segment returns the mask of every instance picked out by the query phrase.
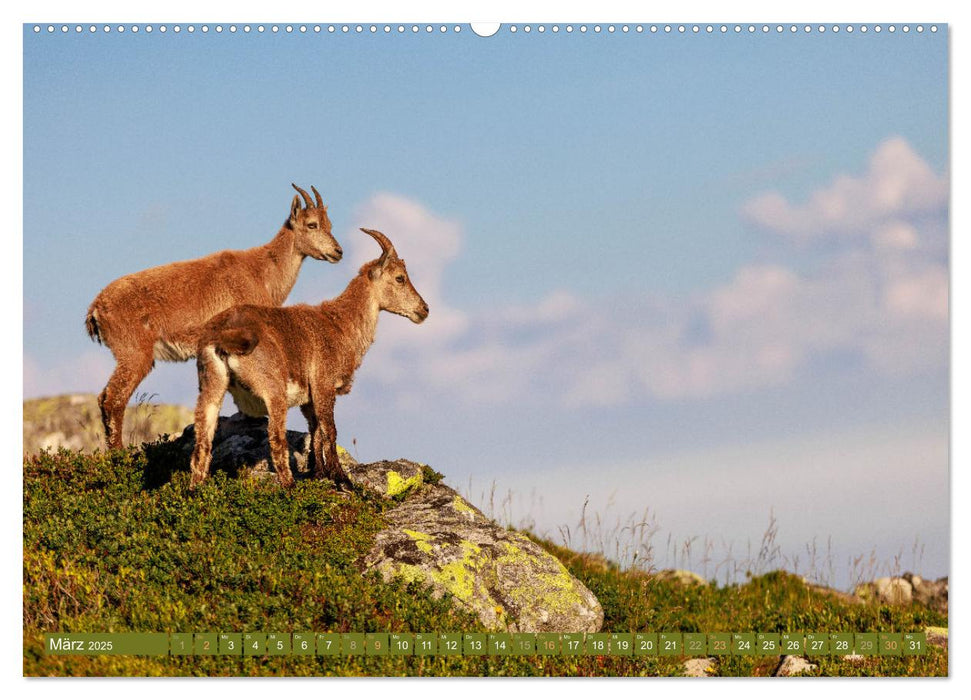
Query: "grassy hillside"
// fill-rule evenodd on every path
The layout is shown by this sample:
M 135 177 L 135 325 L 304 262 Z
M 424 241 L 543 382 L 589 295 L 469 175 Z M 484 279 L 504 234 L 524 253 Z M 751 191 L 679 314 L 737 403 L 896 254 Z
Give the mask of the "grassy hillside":
M 103 429 L 96 396 L 89 394 L 72 394 L 28 400 L 23 402 L 23 450 L 25 454 L 33 454 L 45 448 L 57 449 L 61 447 L 91 452 L 103 446 Z M 136 396 L 136 401 L 126 411 L 123 433 L 125 444 L 139 445 L 143 442 L 156 440 L 161 435 L 179 435 L 184 427 L 193 422 L 193 410 L 182 406 L 154 403 L 149 396 Z
M 164 444 L 107 455 L 63 451 L 24 458 L 24 674 L 29 675 L 383 675 L 527 676 L 532 675 L 681 675 L 683 658 L 553 657 L 97 657 L 45 656 L 42 650 L 44 632 L 110 632 L 133 631 L 204 632 L 410 632 L 483 631 L 476 619 L 451 607 L 449 599 L 433 600 L 417 584 L 385 584 L 377 576 L 363 573 L 358 563 L 382 524 L 382 513 L 394 505 L 363 493 L 337 494 L 326 483 L 304 482 L 287 494 L 274 483 L 217 473 L 197 492 L 189 493 L 187 464 Z M 800 579 L 779 571 L 733 586 L 684 586 L 622 571 L 599 557 L 580 554 L 541 542 L 597 595 L 605 611 L 604 631 L 769 632 L 922 631 L 927 625 L 947 626 L 947 617 L 918 606 L 904 608 L 855 604 L 809 589 Z M 854 664 L 836 657 L 812 658 L 820 675 L 947 675 L 947 652 L 936 648 L 924 657 L 868 657 Z M 728 676 L 769 675 L 778 664 L 778 657 L 729 657 L 714 663 L 714 674 Z

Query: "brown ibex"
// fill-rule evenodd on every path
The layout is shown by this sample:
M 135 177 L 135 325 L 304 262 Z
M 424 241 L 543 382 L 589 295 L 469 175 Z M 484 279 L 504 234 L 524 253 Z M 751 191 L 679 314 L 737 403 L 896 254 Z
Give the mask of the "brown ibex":
M 108 449 L 121 448 L 125 407 L 134 391 L 154 366 L 154 360 L 185 361 L 195 356 L 197 335 L 192 332 L 220 311 L 241 304 L 281 305 L 292 289 L 303 261 L 307 256 L 335 263 L 342 258 L 342 249 L 331 233 L 331 223 L 319 192 L 312 186 L 316 201 L 312 201 L 307 192 L 292 184 L 303 198 L 306 206 L 301 208 L 299 196 L 294 195 L 289 216 L 277 234 L 268 244 L 245 250 L 226 250 L 193 260 L 176 262 L 121 277 L 104 288 L 90 305 L 86 318 L 86 328 L 90 337 L 110 348 L 116 361 L 115 370 L 98 399 Z
M 203 482 L 209 471 L 213 438 L 222 401 L 228 389 L 242 413 L 252 416 L 268 416 L 268 436 L 272 462 L 282 486 L 293 486 L 286 435 L 287 408 L 299 406 L 309 425 L 315 478 L 327 477 L 339 483 L 348 481 L 338 461 L 334 412 L 336 395 L 350 392 L 354 374 L 374 338 L 379 314 L 382 310 L 405 316 L 417 324 L 427 319 L 429 307 L 412 285 L 405 266 L 389 240 L 379 231 L 360 229 L 377 240 L 383 251 L 381 257 L 364 264 L 340 295 L 317 306 L 303 304 L 279 308 L 246 305 L 229 309 L 212 318 L 201 331 L 197 357 L 200 391 L 195 414 L 195 446 L 191 462 L 193 486 Z

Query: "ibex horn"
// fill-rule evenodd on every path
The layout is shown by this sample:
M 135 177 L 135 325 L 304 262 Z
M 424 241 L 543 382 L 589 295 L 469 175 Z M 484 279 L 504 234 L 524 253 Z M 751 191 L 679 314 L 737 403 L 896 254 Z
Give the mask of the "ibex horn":
M 314 205 L 308 193 L 304 190 L 297 186 L 293 183 L 291 183 L 293 188 L 302 195 L 306 203 L 306 208 L 312 208 Z
M 389 256 L 396 256 L 396 252 L 391 242 L 385 235 L 378 231 L 361 227 L 361 231 L 373 237 L 378 242 L 381 247 L 383 252 L 379 261 L 382 265 Z
M 316 200 L 316 206 L 319 208 L 323 208 L 324 206 L 321 195 L 313 185 L 311 189 L 315 196 Z

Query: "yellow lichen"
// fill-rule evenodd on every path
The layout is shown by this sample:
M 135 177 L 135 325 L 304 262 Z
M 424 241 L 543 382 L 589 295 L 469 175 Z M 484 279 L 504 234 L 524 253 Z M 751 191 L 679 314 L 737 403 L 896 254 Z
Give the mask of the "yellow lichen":
M 397 471 L 389 470 L 387 473 L 387 486 L 386 495 L 390 497 L 396 496 L 414 487 L 416 487 L 422 483 L 422 477 L 421 472 L 416 473 L 415 475 L 407 479 L 403 478 Z
M 475 511 L 472 507 L 467 504 L 460 496 L 456 495 L 451 505 L 457 511 L 474 515 Z
M 525 607 L 536 602 L 538 590 L 542 598 L 544 606 L 556 612 L 565 613 L 575 609 L 582 601 L 574 584 L 574 580 L 562 563 L 552 557 L 548 559 L 556 563 L 557 573 L 538 572 L 529 580 L 514 588 L 509 592 L 512 599 Z M 533 554 L 528 553 L 508 541 L 502 543 L 503 554 L 496 558 L 497 568 L 504 565 L 539 563 L 543 560 Z
M 425 570 L 417 566 L 408 564 L 389 562 L 382 566 L 383 571 L 392 576 L 399 576 L 408 582 L 419 581 L 435 584 L 464 604 L 471 604 L 475 591 L 475 573 L 480 566 L 481 547 L 472 542 L 461 540 L 460 545 L 462 553 L 461 558 L 443 566 L 438 570 Z M 431 538 L 431 536 L 413 531 L 404 530 L 407 534 L 423 544 L 427 544 L 426 538 Z
M 407 529 L 403 529 L 402 531 L 415 541 L 416 547 L 421 551 L 427 554 L 431 554 L 433 552 L 433 548 L 431 542 L 435 540 L 434 536 L 424 533 Z

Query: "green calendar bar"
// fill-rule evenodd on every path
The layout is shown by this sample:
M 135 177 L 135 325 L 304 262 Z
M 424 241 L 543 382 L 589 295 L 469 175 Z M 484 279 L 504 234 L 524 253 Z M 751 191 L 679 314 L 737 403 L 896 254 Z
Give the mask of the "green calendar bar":
M 276 655 L 291 655 L 291 636 L 288 634 L 271 633 L 266 635 L 266 653 L 271 656 Z
M 485 655 L 487 651 L 487 643 L 488 645 L 487 635 L 483 633 L 467 633 L 463 635 L 463 654 L 469 656 L 474 656 Z
M 342 635 L 338 633 L 318 633 L 315 640 L 316 644 L 316 654 L 320 656 L 338 656 L 342 654 L 347 655 L 349 652 L 343 650 L 342 641 Z M 362 639 L 361 649 L 356 653 L 363 653 L 363 641 Z
M 733 638 L 732 633 L 711 633 L 707 635 L 708 639 L 708 654 L 714 656 L 723 656 L 732 654 L 732 644 Z
M 659 654 L 662 656 L 680 656 L 683 652 L 683 641 L 681 633 L 659 633 Z
M 586 653 L 592 655 L 608 655 L 610 651 L 610 634 L 597 633 L 586 635 Z M 578 648 L 581 646 L 578 642 Z
M 756 650 L 756 635 L 753 633 L 733 633 L 732 654 L 741 656 L 754 655 Z
M 764 656 L 776 656 L 781 654 L 781 635 L 777 633 L 758 633 L 756 636 L 756 654 Z
M 51 655 L 84 655 L 88 656 L 103 655 L 168 655 L 170 642 L 168 633 L 152 633 L 131 632 L 127 633 L 55 633 L 46 635 L 44 652 Z
M 658 656 L 658 635 L 649 633 L 635 633 L 634 638 L 634 656 Z
M 854 647 L 854 633 L 830 633 L 830 655 L 849 655 L 853 653 Z
M 879 648 L 879 635 L 876 633 L 859 633 L 855 635 L 854 644 L 854 653 L 867 656 L 872 655 L 877 655 Z
M 510 655 L 514 653 L 514 644 L 512 635 L 507 633 L 503 634 L 488 634 L 488 653 L 491 655 Z
M 366 635 L 361 633 L 345 633 L 340 635 L 341 644 L 340 647 L 340 653 L 345 656 L 356 655 L 364 655 L 366 652 Z M 319 638 L 318 638 L 318 653 L 320 649 Z
M 926 633 L 921 632 L 917 633 L 907 633 L 903 634 L 902 655 L 919 655 L 925 653 L 927 644 L 926 639 Z
M 803 635 L 799 633 L 783 633 L 780 635 L 781 653 L 785 655 L 796 655 L 803 654 L 805 649 L 805 640 Z
M 555 655 L 560 653 L 560 635 L 552 633 L 538 633 L 536 636 L 537 654 L 541 655 Z
M 389 648 L 389 635 L 386 633 L 369 633 L 365 635 L 365 653 L 369 656 L 387 656 Z
M 291 647 L 293 655 L 314 655 L 316 652 L 316 638 L 314 634 L 309 632 L 296 632 L 292 634 L 292 642 Z
M 399 633 L 391 633 L 389 640 L 389 654 L 392 656 L 409 656 L 414 654 L 414 642 L 415 638 L 413 634 Z
M 266 639 L 267 635 L 264 633 L 244 633 L 243 638 L 243 656 L 262 656 L 266 654 Z
M 376 656 L 604 656 L 642 657 L 647 656 L 778 656 L 796 654 L 812 656 L 913 656 L 927 653 L 926 634 L 921 632 L 897 633 L 893 632 L 767 633 L 744 632 L 580 633 L 316 633 L 308 632 L 278 633 L 251 632 L 237 633 L 50 633 L 45 636 L 45 653 L 53 655 L 146 655 L 171 656 L 210 655 L 249 657 L 304 655 L 343 657 L 359 655 Z
M 440 655 L 448 656 L 453 655 L 462 655 L 463 651 L 463 633 L 443 633 L 439 635 L 438 646 Z
M 899 633 L 879 633 L 878 638 L 878 654 L 882 656 L 898 656 L 903 654 L 903 639 L 904 635 Z
M 686 656 L 695 657 L 705 656 L 707 647 L 707 635 L 703 633 L 684 633 L 683 637 L 684 653 Z
M 616 656 L 629 656 L 633 655 L 633 649 L 634 643 L 633 634 L 629 633 L 614 633 L 610 635 L 610 654 Z
M 438 654 L 438 649 L 439 635 L 432 633 L 419 633 L 415 635 L 414 650 L 415 655 L 420 656 L 432 656 Z
M 829 635 L 822 633 L 808 633 L 805 638 L 805 650 L 808 655 L 830 655 L 830 642 Z
M 218 650 L 218 634 L 214 633 L 196 633 L 194 636 L 194 655 L 216 655 Z
M 240 633 L 220 633 L 218 636 L 218 648 L 217 653 L 220 655 L 242 655 L 242 639 L 243 635 Z
M 560 639 L 560 654 L 570 656 L 583 655 L 586 653 L 592 653 L 585 646 L 584 633 L 564 633 L 559 635 Z
M 513 635 L 514 653 L 518 655 L 533 655 L 537 654 L 536 639 L 536 635 L 531 633 L 517 633 Z
M 193 655 L 193 649 L 194 635 L 191 633 L 173 633 L 169 635 L 169 653 L 174 656 Z

